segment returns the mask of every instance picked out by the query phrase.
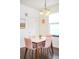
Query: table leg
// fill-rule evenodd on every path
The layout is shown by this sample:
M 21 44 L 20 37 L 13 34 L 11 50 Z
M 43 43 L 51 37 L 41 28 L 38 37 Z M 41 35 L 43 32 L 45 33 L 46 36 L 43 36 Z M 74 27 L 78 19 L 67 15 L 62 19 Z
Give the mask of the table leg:
M 35 59 L 37 59 L 37 49 L 36 47 L 35 54 Z
M 39 49 L 36 45 L 36 49 L 35 53 L 36 51 L 35 55 L 35 59 L 39 59 Z
M 39 48 L 37 48 L 37 59 L 39 59 Z

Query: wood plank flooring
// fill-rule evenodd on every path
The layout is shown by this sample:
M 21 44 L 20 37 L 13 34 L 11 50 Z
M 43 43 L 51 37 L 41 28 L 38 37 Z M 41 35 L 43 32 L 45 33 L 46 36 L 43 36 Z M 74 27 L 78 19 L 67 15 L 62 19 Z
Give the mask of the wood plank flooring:
M 47 56 L 43 55 L 42 53 L 42 57 L 41 55 L 39 59 L 46 59 L 46 57 L 48 57 L 48 59 L 59 59 L 59 49 L 55 48 L 54 49 L 54 55 L 51 56 L 50 54 Z M 24 59 L 24 56 L 25 48 L 23 47 L 24 48 L 20 48 L 20 59 Z M 29 59 L 32 59 L 32 55 L 30 54 L 27 55 L 31 58 L 27 58 Z M 30 50 L 30 52 L 31 52 L 31 51 Z M 28 53 L 29 53 L 29 52 L 28 51 Z M 52 57 L 53 58 L 51 58 L 51 57 Z

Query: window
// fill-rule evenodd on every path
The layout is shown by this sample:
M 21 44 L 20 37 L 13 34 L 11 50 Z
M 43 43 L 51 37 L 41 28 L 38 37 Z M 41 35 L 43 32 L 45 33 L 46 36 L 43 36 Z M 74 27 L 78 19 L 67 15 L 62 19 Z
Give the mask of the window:
M 58 13 L 54 13 L 54 14 L 49 15 L 49 21 L 50 33 L 53 35 L 59 36 L 59 14 Z

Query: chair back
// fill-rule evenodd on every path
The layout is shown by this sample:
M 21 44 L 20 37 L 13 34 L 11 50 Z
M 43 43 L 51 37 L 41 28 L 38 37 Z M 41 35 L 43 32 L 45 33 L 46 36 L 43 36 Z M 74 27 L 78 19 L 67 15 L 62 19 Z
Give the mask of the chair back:
M 50 47 L 52 42 L 52 37 L 53 36 L 50 35 L 46 36 L 45 48 L 46 47 Z
M 25 47 L 28 48 L 32 48 L 32 42 L 30 38 L 24 38 L 25 43 Z

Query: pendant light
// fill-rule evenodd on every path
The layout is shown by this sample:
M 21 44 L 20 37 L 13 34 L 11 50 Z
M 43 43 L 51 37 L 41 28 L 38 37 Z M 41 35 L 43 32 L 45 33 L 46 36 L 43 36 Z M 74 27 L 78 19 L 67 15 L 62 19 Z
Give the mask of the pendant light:
M 47 4 L 46 0 L 45 0 L 44 9 L 40 11 L 40 15 L 44 16 L 48 16 L 50 13 L 49 9 L 47 9 L 47 7 L 46 2 Z

